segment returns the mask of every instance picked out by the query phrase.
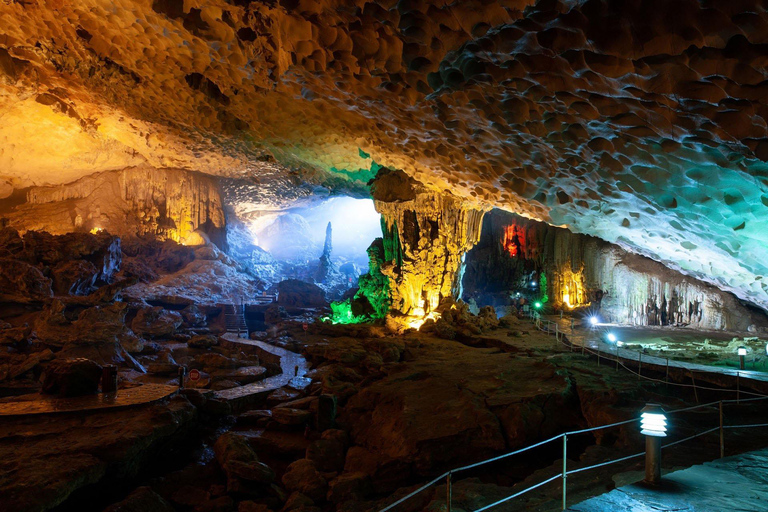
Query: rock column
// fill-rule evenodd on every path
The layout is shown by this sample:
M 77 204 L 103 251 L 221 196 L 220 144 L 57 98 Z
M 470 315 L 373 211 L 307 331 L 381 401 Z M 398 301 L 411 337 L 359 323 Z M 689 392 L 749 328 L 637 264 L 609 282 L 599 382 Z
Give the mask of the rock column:
M 378 175 L 372 187 L 376 210 L 382 214 L 382 229 L 384 233 L 385 262 L 382 266 L 381 272 L 389 277 L 391 306 L 392 311 L 417 319 L 423 319 L 435 312 L 443 299 L 459 295 L 461 267 L 464 255 L 479 239 L 484 209 L 448 194 L 429 190 L 400 171 L 389 171 Z

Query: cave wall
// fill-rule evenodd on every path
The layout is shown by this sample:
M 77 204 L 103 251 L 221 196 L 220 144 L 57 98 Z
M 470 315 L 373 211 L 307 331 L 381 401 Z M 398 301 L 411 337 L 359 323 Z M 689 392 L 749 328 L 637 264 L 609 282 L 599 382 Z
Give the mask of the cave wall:
M 204 174 L 177 169 L 160 169 L 144 166 L 93 174 L 64 185 L 28 188 L 24 191 L 18 191 L 5 201 L 0 201 L 0 218 L 6 225 L 21 231 L 45 231 L 55 234 L 102 229 L 119 236 L 142 235 L 194 245 L 204 242 L 196 230 L 200 230 L 221 247 L 226 247 L 226 223 L 217 179 Z
M 555 309 L 588 306 L 599 312 L 604 321 L 633 325 L 683 325 L 704 329 L 723 329 L 746 330 L 751 326 L 768 327 L 768 317 L 760 310 L 713 286 L 682 274 L 648 258 L 628 252 L 618 246 L 598 239 L 498 210 L 494 210 L 484 218 L 481 238 L 476 247 L 467 254 L 463 283 L 465 298 L 494 295 L 508 298 L 520 292 L 528 298 L 547 298 L 546 307 Z

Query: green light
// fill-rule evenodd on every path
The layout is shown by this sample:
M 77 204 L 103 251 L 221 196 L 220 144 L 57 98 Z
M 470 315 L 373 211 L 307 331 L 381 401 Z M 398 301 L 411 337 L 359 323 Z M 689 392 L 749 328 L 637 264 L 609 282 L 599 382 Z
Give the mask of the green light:
M 536 309 L 540 309 L 542 307 L 542 303 L 540 302 L 536 302 L 534 305 L 534 306 Z

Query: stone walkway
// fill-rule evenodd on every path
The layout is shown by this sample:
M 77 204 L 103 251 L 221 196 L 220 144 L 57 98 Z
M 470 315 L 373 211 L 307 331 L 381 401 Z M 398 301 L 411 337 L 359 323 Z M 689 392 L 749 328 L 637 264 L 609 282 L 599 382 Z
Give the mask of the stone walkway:
M 669 365 L 670 370 L 677 369 L 703 374 L 720 375 L 734 378 L 751 380 L 750 386 L 762 393 L 768 393 L 768 373 L 756 371 L 733 369 L 678 361 L 671 359 L 642 354 L 638 351 L 621 348 L 617 348 L 615 344 L 608 344 L 600 338 L 601 330 L 583 329 L 578 329 L 571 330 L 569 318 L 561 319 L 557 317 L 542 317 L 542 324 L 545 329 L 548 321 L 552 322 L 551 329 L 555 329 L 554 324 L 558 325 L 559 331 L 565 335 L 574 347 L 580 347 L 584 346 L 594 351 L 600 350 L 600 353 L 614 361 L 617 354 L 624 363 L 635 371 L 640 367 L 654 366 L 654 371 L 665 371 L 666 366 Z M 631 343 L 631 339 L 623 341 Z M 616 364 L 607 361 L 606 364 Z M 745 385 L 749 383 L 741 381 Z
M 309 363 L 299 354 L 256 340 L 241 338 L 234 334 L 229 333 L 222 336 L 227 342 L 239 346 L 245 350 L 252 350 L 258 353 L 263 361 L 277 363 L 278 359 L 282 370 L 280 374 L 243 386 L 215 392 L 215 398 L 232 402 L 234 406 L 239 402 L 246 402 L 268 394 L 277 389 L 287 386 L 297 390 L 303 389 L 309 385 L 311 380 L 305 376 L 309 369 Z
M 178 387 L 159 384 L 145 384 L 145 385 L 132 388 L 122 389 L 115 393 L 89 395 L 69 398 L 60 398 L 37 394 L 25 397 L 15 397 L 14 401 L 0 402 L 0 417 L 61 413 L 106 409 L 125 408 L 156 402 L 174 394 L 178 391 Z
M 660 488 L 649 487 L 641 483 L 624 486 L 566 509 L 572 512 L 748 512 L 768 511 L 768 448 L 718 460 L 664 475 Z

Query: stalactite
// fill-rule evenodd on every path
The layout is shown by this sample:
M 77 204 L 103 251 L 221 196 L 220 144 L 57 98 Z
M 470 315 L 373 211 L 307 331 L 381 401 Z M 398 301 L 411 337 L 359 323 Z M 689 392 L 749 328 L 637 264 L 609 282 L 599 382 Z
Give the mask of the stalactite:
M 480 238 L 484 210 L 451 195 L 426 190 L 418 183 L 400 179 L 397 186 L 409 185 L 406 196 L 387 201 L 380 199 L 384 185 L 380 184 L 378 190 L 374 187 L 374 198 L 377 211 L 382 214 L 386 263 L 382 266 L 382 272 L 390 278 L 391 309 L 410 317 L 423 318 L 435 312 L 443 299 L 456 296 L 460 287 L 460 274 L 463 256 Z
M 95 174 L 69 184 L 49 187 L 33 187 L 27 193 L 27 201 L 6 215 L 9 224 L 20 231 L 35 230 L 59 234 L 82 230 L 103 229 L 118 235 L 146 235 L 160 239 L 168 239 L 183 243 L 194 237 L 194 232 L 199 229 L 205 231 L 215 243 L 223 245 L 224 240 L 225 220 L 219 188 L 215 178 L 198 173 L 177 169 L 157 169 L 150 167 L 133 167 L 120 170 Z
M 598 239 L 505 213 L 496 211 L 486 217 L 484 236 L 477 249 L 468 254 L 467 293 L 478 294 L 484 290 L 497 293 L 524 290 L 532 274 L 546 275 L 547 283 L 538 293 L 540 297 L 548 294 L 550 306 L 555 308 L 589 306 L 607 321 L 635 325 L 683 325 L 711 329 L 747 329 L 751 324 L 768 325 L 766 317 L 746 307 L 734 296 L 693 278 L 685 276 L 654 261 Z M 532 294 L 529 286 L 526 295 Z

